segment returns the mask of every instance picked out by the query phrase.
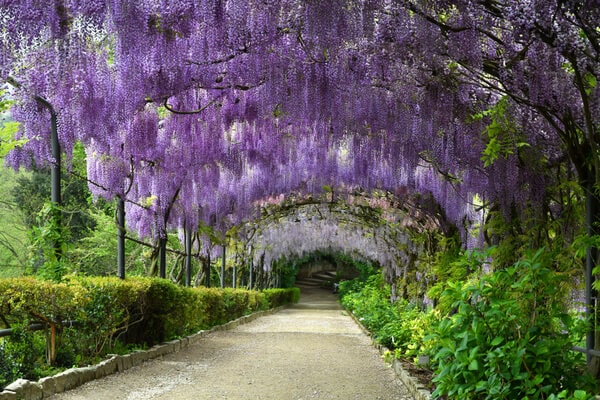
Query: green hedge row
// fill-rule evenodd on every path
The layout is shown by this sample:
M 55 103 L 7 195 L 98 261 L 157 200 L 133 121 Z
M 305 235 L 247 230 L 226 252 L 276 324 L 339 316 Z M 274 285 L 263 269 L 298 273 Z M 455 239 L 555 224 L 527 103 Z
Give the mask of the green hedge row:
M 150 345 L 218 325 L 256 311 L 263 310 L 298 301 L 299 289 L 270 289 L 259 292 L 239 289 L 195 288 L 185 288 L 159 278 L 129 278 L 125 280 L 103 277 L 74 277 L 58 283 L 27 277 L 0 280 L 0 327 L 9 327 L 37 322 L 43 322 L 56 327 L 58 333 L 66 329 L 65 321 L 75 321 L 79 343 L 84 345 L 82 352 L 85 356 L 99 354 L 113 347 L 117 342 L 123 345 Z

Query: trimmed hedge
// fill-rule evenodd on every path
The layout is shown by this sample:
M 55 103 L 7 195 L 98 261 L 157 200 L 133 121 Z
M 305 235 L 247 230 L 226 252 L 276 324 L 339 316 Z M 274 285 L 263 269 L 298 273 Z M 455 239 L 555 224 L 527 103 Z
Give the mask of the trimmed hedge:
M 79 285 L 72 285 L 68 283 L 56 283 L 49 281 L 39 280 L 29 277 L 23 278 L 0 279 L 0 322 L 5 328 L 7 324 L 38 321 L 45 322 L 60 321 L 83 318 L 81 310 L 90 300 L 88 293 Z
M 0 327 L 20 326 L 35 322 L 54 324 L 59 332 L 63 330 L 65 321 L 77 321 L 76 333 L 68 333 L 72 336 L 69 345 L 82 347 L 74 350 L 83 357 L 99 355 L 110 351 L 117 345 L 133 346 L 150 345 L 212 327 L 251 313 L 298 301 L 299 289 L 270 289 L 260 292 L 240 289 L 192 288 L 181 287 L 163 279 L 136 277 L 125 280 L 106 277 L 70 277 L 63 282 L 57 283 L 27 277 L 0 280 Z

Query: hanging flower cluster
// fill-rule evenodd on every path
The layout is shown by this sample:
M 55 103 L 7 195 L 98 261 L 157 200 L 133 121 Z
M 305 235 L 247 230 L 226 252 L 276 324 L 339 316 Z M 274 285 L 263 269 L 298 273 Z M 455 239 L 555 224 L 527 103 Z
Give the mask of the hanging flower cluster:
M 422 193 L 432 197 L 442 218 L 457 225 L 468 243 L 470 226 L 482 217 L 476 210 L 496 206 L 509 215 L 516 205 L 541 204 L 551 179 L 543 167 L 563 157 L 568 135 L 597 136 L 600 113 L 597 11 L 594 0 L 579 2 L 524 0 L 502 5 L 491 2 L 392 2 L 381 0 L 338 0 L 330 2 L 282 1 L 235 1 L 85 0 L 55 1 L 52 6 L 33 1 L 0 0 L 0 77 L 16 83 L 14 117 L 22 122 L 20 136 L 31 140 L 7 158 L 12 166 L 52 163 L 48 147 L 49 115 L 34 99 L 39 95 L 51 103 L 58 113 L 60 143 L 68 156 L 76 141 L 86 146 L 90 188 L 95 196 L 126 199 L 128 224 L 143 236 L 161 237 L 176 227 L 195 229 L 202 223 L 221 229 L 257 217 L 256 201 L 289 193 L 318 196 L 325 188 L 352 187 L 383 190 L 400 195 Z M 298 231 L 290 221 L 263 233 L 263 242 L 285 239 L 272 257 L 325 242 L 337 247 L 355 246 L 385 263 L 397 263 L 398 255 L 361 241 L 364 234 L 329 219 L 309 221 Z M 323 237 L 306 243 L 308 229 L 313 229 Z M 566 152 L 579 151 L 584 138 Z

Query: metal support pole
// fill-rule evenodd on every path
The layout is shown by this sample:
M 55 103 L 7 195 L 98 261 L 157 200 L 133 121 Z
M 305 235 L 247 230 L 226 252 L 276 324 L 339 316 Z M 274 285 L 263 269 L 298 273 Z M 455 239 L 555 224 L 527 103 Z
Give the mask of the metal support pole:
M 47 103 L 51 114 L 51 145 L 52 155 L 54 159 L 54 163 L 51 169 L 51 200 L 57 208 L 54 216 L 57 226 L 62 227 L 62 212 L 60 208 L 62 204 L 61 187 L 61 151 L 58 137 L 57 120 L 57 115 L 52 106 Z M 54 243 L 54 248 L 56 259 L 59 260 L 62 258 L 62 243 L 63 239 L 61 233 L 61 237 Z
M 125 279 L 125 202 L 122 196 L 118 196 L 117 201 L 117 225 L 118 233 L 117 250 L 118 272 L 118 277 L 121 279 Z
M 185 263 L 186 267 L 186 286 L 191 286 L 192 268 L 192 233 L 187 227 L 184 231 L 185 239 L 185 245 L 186 259 Z
M 588 248 L 586 252 L 586 267 L 585 290 L 586 318 L 590 325 L 586 335 L 586 361 L 588 365 L 592 362 L 592 356 L 589 350 L 593 350 L 595 346 L 595 319 L 594 317 L 595 311 L 593 303 L 592 287 L 593 279 L 593 264 L 591 254 L 591 248 Z
M 166 245 L 167 239 L 161 237 L 159 240 L 159 277 L 165 279 L 166 277 Z
M 54 163 L 51 170 L 51 201 L 59 206 L 62 202 L 61 189 L 61 151 L 58 137 L 57 122 L 57 115 L 53 108 L 48 105 L 51 115 L 51 142 L 52 156 L 54 159 Z
M 209 251 L 206 258 L 204 267 L 205 269 L 205 282 L 204 284 L 207 288 L 211 286 L 211 262 L 210 251 Z
M 221 272 L 220 287 L 223 288 L 224 288 L 225 284 L 225 276 L 226 256 L 226 246 L 225 243 L 222 247 L 222 257 Z
M 232 287 L 235 288 L 237 287 L 237 264 L 234 264 L 233 268 L 232 279 Z
M 51 151 L 54 161 L 51 168 L 51 201 L 57 208 L 56 215 L 53 215 L 57 226 L 62 226 L 62 218 L 60 208 L 62 204 L 61 187 L 61 150 L 58 135 L 57 113 L 52 105 L 44 98 L 40 96 L 36 96 L 35 98 L 37 102 L 49 110 L 51 118 L 50 125 L 50 129 Z M 62 256 L 62 251 L 61 238 L 54 243 L 54 248 L 56 259 L 59 260 Z
M 62 217 L 60 207 L 62 205 L 61 186 L 61 150 L 58 135 L 57 113 L 51 103 L 43 97 L 38 95 L 39 96 L 35 96 L 35 100 L 49 111 L 51 116 L 50 127 L 51 152 L 54 159 L 54 162 L 51 169 L 51 201 L 58 209 L 57 213 L 54 217 L 58 226 L 62 226 Z M 61 238 L 53 244 L 56 258 L 59 261 L 62 256 L 62 251 Z M 18 89 L 21 88 L 21 84 L 11 76 L 9 76 L 6 82 Z
M 253 261 L 251 258 L 249 266 L 249 290 L 252 290 L 253 286 Z
M 596 313 L 596 292 L 593 287 L 595 278 L 593 273 L 599 249 L 589 246 L 586 251 L 586 265 L 585 288 L 586 317 L 590 324 L 586 337 L 586 356 L 587 364 L 590 365 L 592 361 L 592 355 L 591 350 L 595 349 Z M 590 181 L 586 186 L 586 234 L 590 237 L 596 234 L 594 227 L 594 223 L 598 210 L 597 198 L 594 193 L 594 183 Z

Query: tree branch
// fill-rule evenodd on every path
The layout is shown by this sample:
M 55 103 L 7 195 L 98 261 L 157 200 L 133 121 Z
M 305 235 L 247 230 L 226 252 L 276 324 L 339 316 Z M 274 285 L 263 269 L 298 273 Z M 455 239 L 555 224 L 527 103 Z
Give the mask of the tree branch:
M 217 98 L 213 99 L 207 103 L 207 104 L 200 108 L 195 110 L 176 110 L 171 107 L 168 102 L 168 98 L 165 98 L 163 105 L 169 111 L 174 114 L 183 115 L 199 114 L 212 105 L 217 102 Z

